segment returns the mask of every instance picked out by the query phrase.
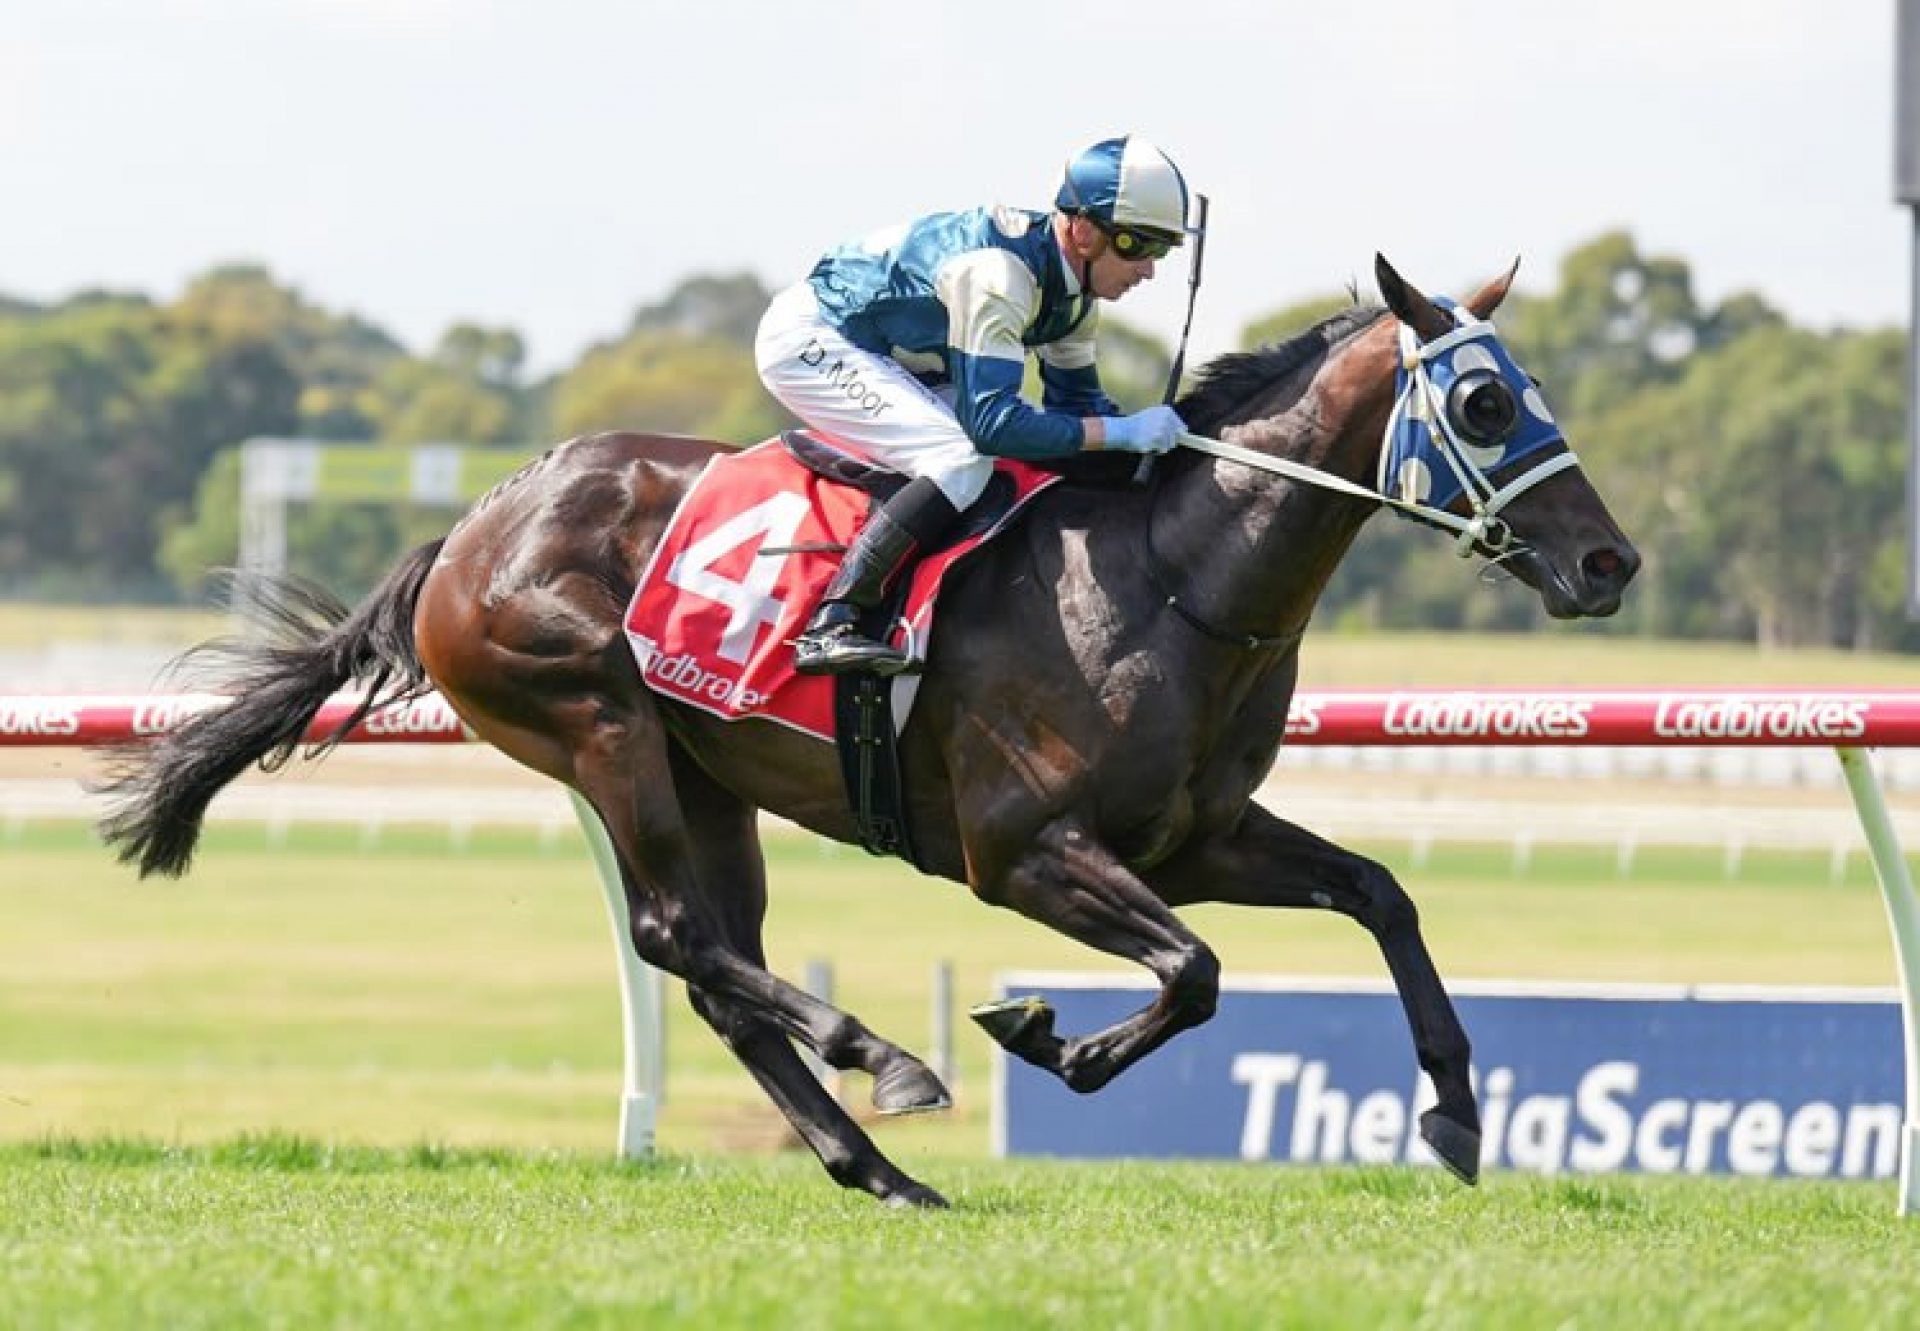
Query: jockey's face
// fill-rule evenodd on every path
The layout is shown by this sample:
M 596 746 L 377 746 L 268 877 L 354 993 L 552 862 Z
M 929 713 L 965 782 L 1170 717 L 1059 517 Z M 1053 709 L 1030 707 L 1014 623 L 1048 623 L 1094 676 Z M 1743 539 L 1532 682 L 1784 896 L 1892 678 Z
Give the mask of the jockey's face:
M 1093 295 L 1103 300 L 1115 300 L 1155 274 L 1157 261 L 1150 259 L 1127 260 L 1116 251 L 1110 238 L 1087 218 L 1075 216 L 1067 220 L 1065 250 L 1074 261 L 1077 277 L 1085 277 L 1083 266 L 1090 263 L 1090 283 Z

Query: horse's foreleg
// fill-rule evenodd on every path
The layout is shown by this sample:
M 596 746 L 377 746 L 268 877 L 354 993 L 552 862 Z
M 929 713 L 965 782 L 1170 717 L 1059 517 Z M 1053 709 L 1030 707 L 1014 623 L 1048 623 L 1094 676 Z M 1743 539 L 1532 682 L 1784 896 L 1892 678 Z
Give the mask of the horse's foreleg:
M 1108 1029 L 1082 1037 L 1063 1039 L 1052 1034 L 1053 1011 L 1042 999 L 1020 999 L 976 1008 L 973 1018 L 1010 1052 L 1059 1076 L 1071 1088 L 1085 1093 L 1099 1088 L 1175 1034 L 1208 1020 L 1217 1004 L 1219 965 L 1212 951 L 1173 915 L 1142 881 L 1076 825 L 1061 821 L 1047 826 L 1030 849 L 993 882 L 974 886 L 981 899 L 1015 910 L 1089 946 L 1146 966 L 1159 978 L 1163 989 L 1154 1003 Z
M 1432 1080 L 1437 1094 L 1437 1104 L 1422 1116 L 1421 1135 L 1449 1168 L 1467 1183 L 1476 1181 L 1480 1164 L 1481 1125 L 1469 1076 L 1470 1046 L 1427 948 L 1413 901 L 1387 868 L 1250 805 L 1232 833 L 1194 845 L 1147 875 L 1164 900 L 1175 906 L 1207 901 L 1260 906 L 1335 910 L 1356 920 L 1373 935 L 1388 966 L 1408 1019 L 1419 1064 Z

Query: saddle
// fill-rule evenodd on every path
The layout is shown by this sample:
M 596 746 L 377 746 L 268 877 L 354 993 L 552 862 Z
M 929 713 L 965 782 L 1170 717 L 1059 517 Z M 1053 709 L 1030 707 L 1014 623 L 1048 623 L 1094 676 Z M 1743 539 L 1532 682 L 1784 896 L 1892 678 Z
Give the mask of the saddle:
M 858 458 L 805 430 L 793 429 L 781 433 L 780 442 L 799 465 L 828 481 L 856 489 L 870 497 L 869 513 L 903 488 L 910 479 L 907 475 L 869 460 Z M 991 531 L 1010 514 L 1017 496 L 1016 485 L 1008 473 L 997 468 L 982 494 L 940 542 L 922 552 L 922 557 L 974 540 Z M 895 615 L 889 614 L 881 623 L 892 624 Z M 904 592 L 906 580 L 895 590 Z
M 802 428 L 783 431 L 779 440 L 799 465 L 827 480 L 861 490 L 883 503 L 910 479 L 902 473 L 843 451 L 840 447 Z M 1098 451 L 1020 464 L 1052 475 L 1074 486 L 1102 489 L 1129 489 L 1138 486 L 1139 455 Z M 975 515 L 981 513 L 988 496 L 968 509 L 962 530 L 971 525 Z M 995 482 L 1007 473 L 996 467 Z
M 917 693 L 918 677 L 802 676 L 793 671 L 790 641 L 799 634 L 851 538 L 874 507 L 907 483 L 907 476 L 851 454 L 812 433 L 795 430 L 739 452 L 714 457 L 669 519 L 638 582 L 623 625 L 645 683 L 663 696 L 729 720 L 755 718 L 781 724 L 837 745 L 855 819 L 865 848 L 915 861 L 900 792 L 896 739 Z M 938 548 L 926 551 L 862 631 L 897 640 L 912 655 L 925 657 L 939 593 L 947 572 L 1011 524 L 1034 496 L 1062 480 L 1059 474 L 1018 461 L 999 460 L 984 493 Z

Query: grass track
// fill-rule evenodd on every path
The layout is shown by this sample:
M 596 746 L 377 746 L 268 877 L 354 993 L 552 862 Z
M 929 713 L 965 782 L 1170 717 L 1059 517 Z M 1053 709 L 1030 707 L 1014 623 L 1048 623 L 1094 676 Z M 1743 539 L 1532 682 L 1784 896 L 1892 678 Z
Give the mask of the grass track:
M 478 832 L 470 855 L 450 855 L 441 836 L 396 830 L 371 854 L 350 830 L 299 828 L 279 847 L 255 829 L 215 829 L 192 880 L 138 886 L 75 829 L 33 827 L 0 848 L 0 1327 L 470 1326 L 1175 1327 L 1912 1327 L 1920 1323 L 1920 1225 L 1894 1217 L 1892 1185 L 1634 1178 L 1546 1181 L 1497 1173 L 1474 1192 L 1428 1172 L 985 1161 L 986 1042 L 963 1028 L 955 1112 L 876 1128 L 882 1148 L 959 1204 L 950 1215 L 893 1215 L 831 1186 L 810 1158 L 784 1150 L 763 1099 L 675 998 L 662 1159 L 639 1167 L 609 1163 L 619 1030 L 606 926 L 588 871 L 570 844 L 544 855 L 528 838 Z M 1616 878 L 1609 853 L 1541 850 L 1523 881 L 1500 849 L 1442 848 L 1408 881 L 1448 976 L 1887 984 L 1893 976 L 1885 923 L 1862 861 L 1829 886 L 1824 856 L 1750 856 L 1729 882 L 1715 853 L 1643 852 L 1630 880 Z M 909 1046 L 925 1047 L 927 969 L 951 957 L 962 1003 L 982 997 L 994 970 L 1101 965 L 1074 947 L 902 870 L 797 840 L 775 845 L 771 959 L 790 976 L 812 955 L 836 958 L 843 1003 Z M 1592 636 L 1318 635 L 1305 651 L 1304 685 L 1913 685 L 1912 659 L 1642 643 Z M 1234 970 L 1379 976 L 1379 958 L 1350 924 L 1318 916 L 1196 910 L 1189 917 Z M 47 641 L 46 611 L 0 611 L 0 645 Z M 220 627 L 195 621 L 182 644 Z
M 1 1324 L 11 1328 L 324 1326 L 1079 1327 L 1906 1327 L 1920 1322 L 1920 1227 L 1893 1218 L 1889 1186 L 1660 1179 L 1546 1180 L 1501 1176 L 1470 1192 L 1432 1171 L 933 1161 L 929 1174 L 957 1204 L 949 1214 L 893 1214 L 826 1184 L 809 1162 L 665 1159 L 634 1167 L 569 1156 L 433 1150 L 332 1150 L 294 1138 L 257 1138 L 190 1150 L 124 1142 L 0 1147 Z
M 390 1147 L 416 1141 L 596 1150 L 610 1142 L 619 1075 L 618 1014 L 609 929 L 589 868 L 563 845 L 542 856 L 531 837 L 464 856 L 399 840 L 369 855 L 350 829 L 300 828 L 276 851 L 253 829 L 217 830 L 192 878 L 138 884 L 75 829 L 33 828 L 0 861 L 0 1140 L 91 1132 L 197 1142 L 267 1129 Z M 1723 877 L 1717 855 L 1645 855 L 1623 882 L 1605 853 L 1538 851 L 1527 878 L 1517 878 L 1505 851 L 1447 847 L 1410 880 L 1442 971 L 1450 977 L 1891 984 L 1894 971 L 1882 908 L 1859 858 L 1848 882 L 1828 884 L 1824 857 L 1748 855 L 1737 880 Z M 888 1036 L 925 1050 L 931 969 L 951 960 L 961 1004 L 987 998 L 998 970 L 1119 968 L 1028 922 L 982 907 L 960 888 L 797 836 L 771 840 L 770 958 L 779 972 L 797 977 L 810 957 L 835 959 L 839 1001 Z M 784 1137 L 759 1091 L 675 995 L 669 1005 L 669 1101 L 661 1125 L 661 1144 L 681 1153 L 765 1149 Z M 1384 976 L 1376 951 L 1360 929 L 1328 914 L 1206 908 L 1186 913 L 1232 972 Z M 987 1149 L 988 1041 L 963 1022 L 955 1040 L 960 1072 L 954 1113 L 881 1124 L 875 1131 L 887 1150 L 977 1157 Z M 851 1103 L 867 1092 L 857 1077 L 846 1088 Z

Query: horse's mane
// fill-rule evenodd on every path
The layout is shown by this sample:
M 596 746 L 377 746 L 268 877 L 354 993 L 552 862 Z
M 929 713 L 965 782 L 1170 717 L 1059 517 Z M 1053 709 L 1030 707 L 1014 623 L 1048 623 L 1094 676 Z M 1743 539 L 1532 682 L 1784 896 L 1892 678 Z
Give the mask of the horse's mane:
M 1282 383 L 1302 367 L 1326 354 L 1336 345 L 1373 323 L 1384 310 L 1375 304 L 1358 304 L 1334 313 L 1288 339 L 1250 351 L 1224 354 L 1210 361 L 1195 372 L 1196 385 L 1177 401 L 1176 408 L 1190 429 L 1203 434 L 1218 430 L 1235 409 Z

